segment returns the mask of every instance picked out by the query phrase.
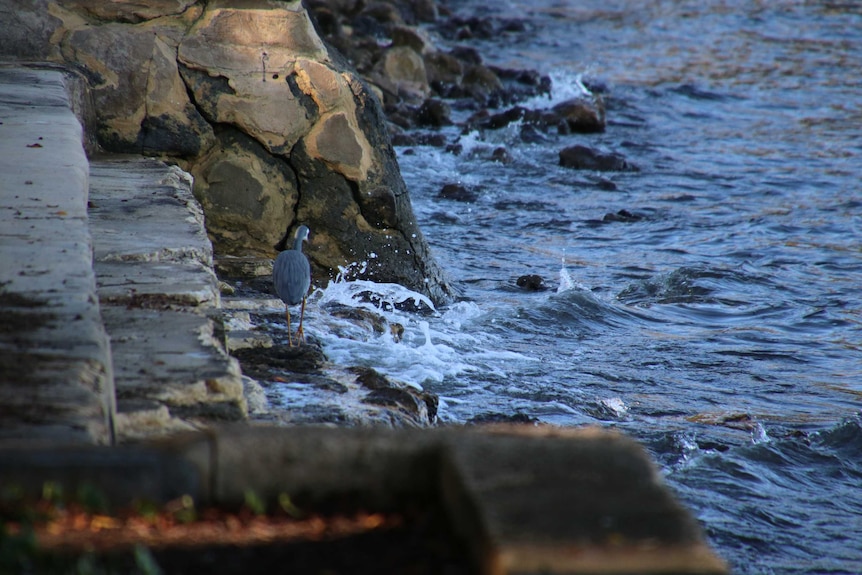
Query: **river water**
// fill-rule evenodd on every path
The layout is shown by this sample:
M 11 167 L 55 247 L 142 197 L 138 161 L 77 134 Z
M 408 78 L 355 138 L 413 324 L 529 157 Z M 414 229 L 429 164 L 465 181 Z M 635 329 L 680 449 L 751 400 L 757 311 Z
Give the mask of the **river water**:
M 604 134 L 522 137 L 520 125 L 485 133 L 444 132 L 464 149 L 458 156 L 434 147 L 398 148 L 399 161 L 419 222 L 437 258 L 465 298 L 428 314 L 400 312 L 383 303 L 381 311 L 405 327 L 404 341 L 395 344 L 388 334 L 360 340 L 313 327 L 327 324 L 326 307 L 331 300 L 361 306 L 355 286 L 333 285 L 312 297 L 307 325 L 335 362 L 368 364 L 401 381 L 440 394 L 442 421 L 458 423 L 502 413 L 565 426 L 592 424 L 616 428 L 640 441 L 661 467 L 670 486 L 701 521 L 710 542 L 738 574 L 862 573 L 862 106 L 862 10 L 857 3 L 811 2 L 552 0 L 481 3 L 471 0 L 452 4 L 458 14 L 525 20 L 526 29 L 472 42 L 492 65 L 540 70 L 553 78 L 552 96 L 527 103 L 542 108 L 577 94 L 583 83 L 603 92 L 609 124 Z M 641 171 L 601 174 L 558 167 L 558 150 L 577 143 L 621 153 Z M 443 183 L 460 182 L 478 193 L 474 202 L 439 198 Z M 529 293 L 515 286 L 517 276 L 542 275 L 548 290 Z M 415 296 L 394 286 L 366 287 L 390 302 Z M 494 162 L 491 151 L 504 146 L 513 161 Z M 623 209 L 634 217 L 605 219 Z

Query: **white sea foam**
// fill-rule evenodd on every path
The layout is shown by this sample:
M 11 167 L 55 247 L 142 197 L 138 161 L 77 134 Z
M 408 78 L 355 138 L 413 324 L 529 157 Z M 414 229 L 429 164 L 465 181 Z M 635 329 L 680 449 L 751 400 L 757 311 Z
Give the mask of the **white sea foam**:
M 482 327 L 489 314 L 474 302 L 459 302 L 439 311 L 427 297 L 397 284 L 376 283 L 365 280 L 345 281 L 342 273 L 338 279 L 312 295 L 309 310 L 321 331 L 314 333 L 321 341 L 330 360 L 339 365 L 367 365 L 390 377 L 418 389 L 469 373 L 480 373 L 496 377 L 506 377 L 508 364 L 533 360 L 523 354 L 502 349 L 497 338 Z M 404 330 L 400 341 L 395 341 L 389 329 L 375 332 L 370 324 L 350 318 L 350 314 L 334 314 L 336 308 L 351 308 L 369 311 L 391 325 L 400 324 Z M 418 308 L 425 308 L 428 314 L 399 310 L 399 304 L 409 302 Z
M 751 431 L 751 440 L 753 444 L 769 443 L 772 439 L 768 434 L 765 428 L 758 422 L 756 422 Z
M 629 408 L 621 398 L 617 397 L 607 398 L 599 400 L 604 406 L 618 417 L 623 417 L 627 415 L 629 411 Z
M 344 268 L 340 268 L 340 272 L 335 281 L 329 283 L 326 289 L 321 291 L 317 301 L 319 306 L 336 303 L 352 307 L 361 307 L 378 312 L 390 312 L 395 310 L 396 306 L 412 300 L 413 305 L 418 308 L 421 304 L 428 307 L 433 313 L 437 311 L 432 301 L 426 296 L 408 289 L 398 284 L 390 283 L 382 283 L 365 280 L 359 280 L 345 281 L 345 276 L 355 269 L 357 273 L 363 273 L 367 266 L 367 262 L 360 262 Z
M 559 273 L 559 285 L 557 289 L 557 293 L 563 293 L 572 289 L 576 286 L 570 275 L 564 262 Z
M 562 102 L 577 98 L 592 97 L 592 92 L 584 85 L 584 72 L 576 72 L 569 70 L 557 70 L 550 73 L 551 83 L 552 89 L 550 95 L 539 95 L 529 99 L 523 103 L 523 107 L 538 109 L 549 108 Z

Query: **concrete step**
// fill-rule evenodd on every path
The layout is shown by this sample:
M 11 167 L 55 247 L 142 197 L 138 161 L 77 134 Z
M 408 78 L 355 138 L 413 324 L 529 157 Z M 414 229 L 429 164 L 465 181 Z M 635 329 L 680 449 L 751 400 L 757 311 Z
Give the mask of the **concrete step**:
M 517 433 L 502 427 L 498 433 L 474 434 L 469 441 L 451 442 L 442 473 L 442 492 L 455 526 L 465 540 L 470 541 L 478 563 L 484 565 L 486 573 L 722 573 L 727 568 L 704 542 L 697 521 L 674 499 L 644 450 L 626 436 L 598 429 L 561 429 L 524 427 Z
M 0 263 L 0 442 L 111 443 L 114 400 L 110 345 L 102 323 L 96 289 L 87 212 L 88 163 L 82 144 L 82 128 L 72 110 L 67 78 L 61 71 L 0 67 Z
M 120 441 L 176 432 L 213 422 L 244 419 L 247 413 L 239 364 L 227 354 L 218 333 L 220 296 L 217 279 L 213 271 L 211 243 L 206 235 L 202 210 L 191 193 L 192 177 L 178 168 L 144 157 L 98 157 L 91 162 L 89 209 L 98 290 L 105 326 L 111 337 L 117 399 L 117 433 Z
M 395 510 L 426 505 L 442 510 L 472 556 L 476 572 L 489 575 L 635 574 L 727 574 L 727 565 L 707 546 L 697 521 L 674 498 L 640 445 L 616 432 L 592 428 L 572 430 L 526 426 L 399 431 L 372 429 L 227 426 L 202 434 L 181 434 L 167 440 L 112 448 L 81 448 L 77 450 L 0 450 L 0 487 L 19 487 L 36 497 L 45 481 L 52 481 L 71 494 L 84 484 L 97 488 L 116 505 L 126 505 L 140 498 L 162 503 L 187 494 L 198 505 L 240 506 L 250 491 L 273 508 L 284 493 L 305 510 L 337 500 L 370 510 Z

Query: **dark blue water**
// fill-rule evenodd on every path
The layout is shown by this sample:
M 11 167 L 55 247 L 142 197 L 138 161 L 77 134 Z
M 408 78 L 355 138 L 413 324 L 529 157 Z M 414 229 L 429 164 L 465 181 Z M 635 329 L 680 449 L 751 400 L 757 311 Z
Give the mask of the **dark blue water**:
M 450 3 L 457 13 L 527 20 L 526 31 L 471 42 L 495 65 L 540 70 L 554 79 L 552 99 L 529 104 L 544 107 L 578 92 L 578 79 L 605 92 L 609 125 L 603 135 L 550 135 L 536 143 L 522 140 L 518 125 L 495 132 L 447 135 L 465 148 L 458 156 L 428 146 L 399 150 L 399 161 L 424 232 L 441 263 L 466 298 L 429 319 L 401 318 L 408 332 L 398 352 L 353 349 L 352 355 L 443 396 L 442 418 L 455 422 L 490 413 L 519 413 L 558 425 L 596 424 L 618 428 L 642 441 L 665 472 L 667 481 L 701 521 L 712 544 L 738 573 L 862 573 L 862 116 L 862 9 L 855 3 L 809 2 L 546 0 L 485 5 L 471 1 Z M 641 168 L 640 172 L 604 174 L 569 170 L 556 165 L 559 149 L 577 143 L 620 153 Z M 442 184 L 459 181 L 478 190 L 478 200 L 468 203 L 438 198 Z M 540 274 L 552 289 L 531 294 L 515 287 L 517 276 Z M 491 152 L 502 145 L 514 162 L 495 163 Z M 631 221 L 602 221 L 622 209 L 638 216 Z

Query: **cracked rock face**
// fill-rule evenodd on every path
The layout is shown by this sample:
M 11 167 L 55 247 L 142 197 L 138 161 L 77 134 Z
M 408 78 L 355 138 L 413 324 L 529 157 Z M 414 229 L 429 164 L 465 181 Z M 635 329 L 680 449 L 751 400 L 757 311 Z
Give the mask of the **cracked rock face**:
M 230 0 L 137 2 L 126 0 L 27 0 L 0 25 L 0 33 L 39 21 L 48 45 L 26 47 L 28 52 L 81 69 L 91 86 L 99 142 L 106 150 L 159 156 L 176 162 L 196 176 L 195 193 L 205 210 L 208 230 L 217 254 L 274 257 L 276 246 L 302 222 L 313 230 L 307 249 L 316 282 L 324 284 L 344 266 L 363 271 L 356 276 L 381 282 L 395 282 L 425 294 L 438 302 L 449 299 L 451 292 L 415 222 L 410 200 L 388 137 L 379 102 L 356 73 L 322 42 L 301 2 L 277 2 L 273 0 Z M 0 56 L 17 57 L 15 45 L 0 45 Z

